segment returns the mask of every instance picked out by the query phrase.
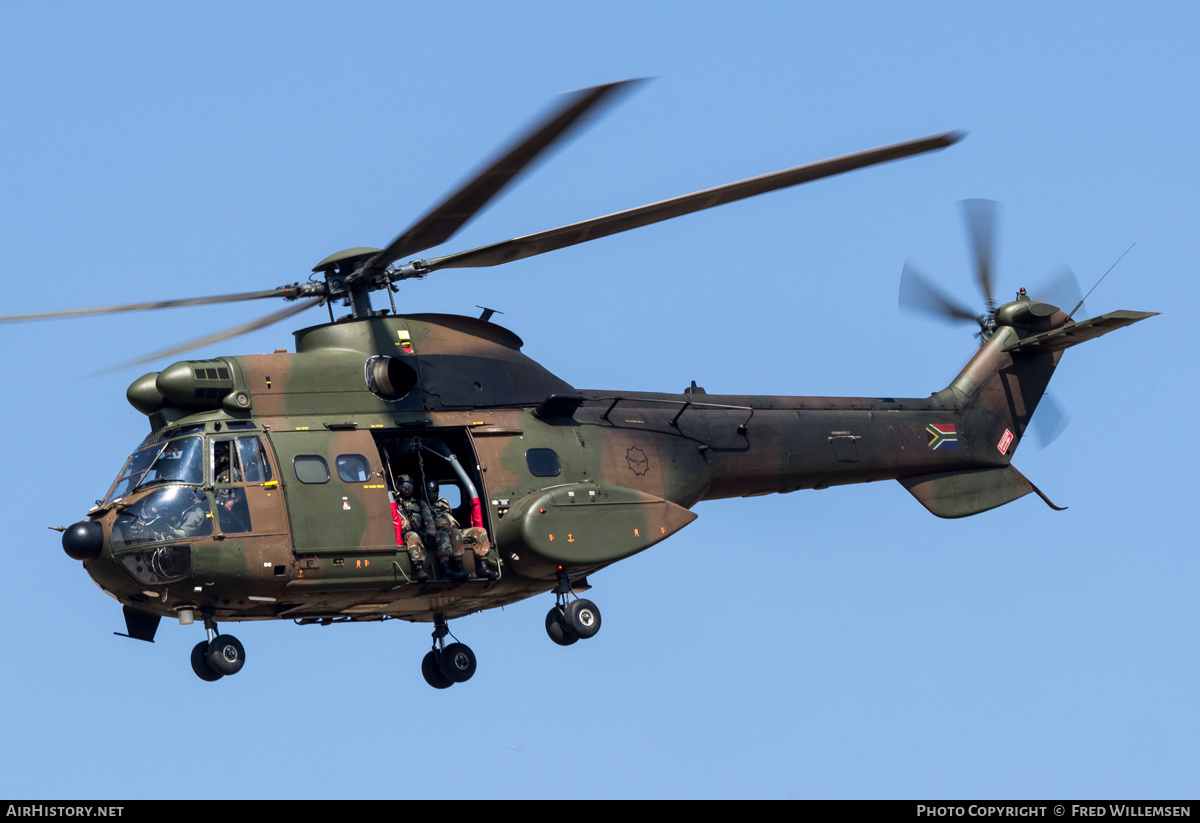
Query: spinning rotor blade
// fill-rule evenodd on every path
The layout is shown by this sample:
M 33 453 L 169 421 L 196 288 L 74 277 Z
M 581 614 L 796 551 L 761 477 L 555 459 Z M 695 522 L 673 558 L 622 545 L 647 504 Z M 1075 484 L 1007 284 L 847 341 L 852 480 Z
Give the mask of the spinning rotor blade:
M 294 296 L 298 293 L 294 287 L 281 287 L 272 290 L 160 301 L 81 309 L 5 316 L 0 316 L 0 323 L 9 323 L 68 317 L 76 317 L 181 307 Z
M 581 120 L 585 114 L 596 111 L 600 103 L 611 102 L 620 94 L 629 90 L 642 80 L 629 80 L 587 88 L 571 95 L 507 152 L 472 178 L 404 232 L 365 266 L 359 278 L 368 279 L 381 272 L 392 262 L 446 242 L 533 161 Z
M 1040 449 L 1048 446 L 1063 433 L 1070 421 L 1070 417 L 1050 394 L 1043 394 L 1038 404 L 1031 421 Z
M 311 307 L 322 303 L 324 298 L 319 297 L 297 302 L 279 311 L 258 319 L 166 349 L 114 366 L 103 371 L 109 372 L 135 365 L 143 364 L 204 346 L 213 344 L 263 328 L 297 314 Z
M 822 161 L 732 183 L 581 222 L 422 262 L 416 267 L 423 272 L 439 269 L 495 266 L 637 228 L 753 196 L 877 164 L 947 147 L 962 139 L 962 132 L 949 132 Z
M 997 211 L 999 204 L 993 201 L 977 199 L 962 201 L 963 212 L 974 257 L 977 281 L 981 291 L 986 300 L 989 312 L 993 312 L 997 305 L 994 297 L 992 271 L 994 260 L 994 243 Z
M 968 321 L 972 323 L 978 322 L 977 315 L 946 296 L 934 286 L 910 264 L 906 262 L 902 274 L 899 295 L 899 304 L 901 308 L 929 314 L 948 322 Z

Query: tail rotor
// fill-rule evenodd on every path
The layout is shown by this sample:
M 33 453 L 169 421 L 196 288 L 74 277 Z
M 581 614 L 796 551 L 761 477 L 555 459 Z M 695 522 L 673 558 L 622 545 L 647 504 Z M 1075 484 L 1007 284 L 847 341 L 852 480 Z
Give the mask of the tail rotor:
M 999 306 L 995 296 L 995 259 L 999 204 L 991 200 L 973 199 L 960 202 L 970 253 L 975 285 L 984 301 L 984 312 L 977 313 L 941 290 L 910 261 L 906 261 L 902 272 L 899 291 L 899 308 L 925 315 L 949 324 L 975 324 L 978 328 L 977 335 L 982 345 L 997 331 L 996 313 Z M 1065 429 L 1071 417 L 1048 395 L 1043 395 L 1031 420 L 1039 446 L 1043 448 L 1052 443 Z M 1081 293 L 1077 280 L 1070 268 L 1064 267 L 1047 280 L 1045 287 L 1036 292 L 1037 296 L 1058 306 L 1074 306 L 1082 302 Z M 1022 288 L 1019 299 L 1024 299 L 1025 292 Z

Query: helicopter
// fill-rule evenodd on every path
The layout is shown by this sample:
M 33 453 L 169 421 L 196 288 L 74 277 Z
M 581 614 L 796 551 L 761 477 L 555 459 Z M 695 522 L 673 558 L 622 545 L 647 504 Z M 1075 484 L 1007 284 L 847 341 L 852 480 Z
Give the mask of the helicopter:
M 698 502 L 895 479 L 937 517 L 956 518 L 982 513 L 1032 493 L 1058 508 L 1011 463 L 1064 350 L 1156 314 L 1121 310 L 1085 320 L 1022 292 L 1003 305 L 993 298 L 989 210 L 975 207 L 972 233 L 977 279 L 987 307 L 977 314 L 943 295 L 913 271 L 901 287 L 911 305 L 979 326 L 980 349 L 948 386 L 924 398 L 712 395 L 694 383 L 678 393 L 579 390 L 524 354 L 522 338 L 483 315 L 400 314 L 393 301 L 401 283 L 447 268 L 496 266 L 791 186 L 950 147 L 964 135 L 949 132 L 832 158 L 441 257 L 412 259 L 446 242 L 549 148 L 638 83 L 623 80 L 567 94 L 512 145 L 383 248 L 357 247 L 334 253 L 314 266 L 308 280 L 262 291 L 3 317 L 8 322 L 278 298 L 290 305 L 259 320 L 150 355 L 145 361 L 162 359 L 269 325 L 323 304 L 330 320 L 295 331 L 295 351 L 178 361 L 132 381 L 126 399 L 149 420 L 150 433 L 133 450 L 103 498 L 61 536 L 65 553 L 122 606 L 127 638 L 152 642 L 163 617 L 206 630 L 189 657 L 194 674 L 210 683 L 242 671 L 246 648 L 220 624 L 285 619 L 309 626 L 397 619 L 433 625 L 431 648 L 421 661 L 422 676 L 436 690 L 468 681 L 478 668 L 475 653 L 449 633 L 450 619 L 552 593 L 544 630 L 563 647 L 595 636 L 602 624 L 588 579 L 606 567 L 652 547 L 693 522 Z M 391 309 L 372 308 L 371 293 L 386 291 Z

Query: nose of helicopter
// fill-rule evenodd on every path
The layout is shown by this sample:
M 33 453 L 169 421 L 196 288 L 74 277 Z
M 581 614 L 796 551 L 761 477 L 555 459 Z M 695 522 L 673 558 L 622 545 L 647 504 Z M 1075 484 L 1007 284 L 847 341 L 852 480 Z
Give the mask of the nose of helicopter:
M 89 520 L 75 523 L 62 533 L 62 542 L 63 548 L 67 555 L 73 559 L 83 561 L 94 560 L 99 557 L 104 545 L 104 535 L 103 526 L 98 522 Z

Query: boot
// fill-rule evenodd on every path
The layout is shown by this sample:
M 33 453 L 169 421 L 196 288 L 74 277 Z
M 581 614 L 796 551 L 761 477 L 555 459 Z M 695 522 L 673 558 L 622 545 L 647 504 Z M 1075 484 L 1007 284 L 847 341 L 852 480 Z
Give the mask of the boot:
M 422 584 L 428 582 L 428 576 L 423 562 L 413 561 L 411 563 L 414 569 L 417 582 Z
M 442 579 L 453 580 L 461 580 L 466 578 L 467 576 L 463 571 L 454 569 L 451 563 L 450 559 L 444 559 L 440 561 L 440 568 Z
M 490 580 L 495 580 L 499 578 L 499 574 L 490 567 L 485 558 L 476 557 L 476 576 L 486 578 Z

